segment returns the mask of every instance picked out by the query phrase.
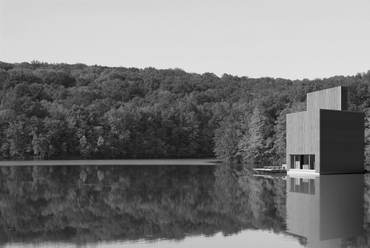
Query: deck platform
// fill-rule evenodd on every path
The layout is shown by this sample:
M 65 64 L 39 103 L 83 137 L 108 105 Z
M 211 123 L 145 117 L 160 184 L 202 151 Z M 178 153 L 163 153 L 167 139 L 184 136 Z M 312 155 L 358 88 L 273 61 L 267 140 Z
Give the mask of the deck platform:
M 253 168 L 254 172 L 258 173 L 259 174 L 276 173 L 286 173 L 287 171 L 287 170 L 281 167 L 276 166 L 275 168 L 275 166 L 271 166 L 271 168 L 265 168 L 267 167 L 261 168 Z

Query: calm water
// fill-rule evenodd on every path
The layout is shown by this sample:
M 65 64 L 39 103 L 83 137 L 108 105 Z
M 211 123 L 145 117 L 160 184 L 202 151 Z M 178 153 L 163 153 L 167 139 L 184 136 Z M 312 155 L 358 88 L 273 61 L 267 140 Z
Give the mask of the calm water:
M 318 178 L 265 177 L 255 177 L 248 168 L 241 166 L 219 165 L 125 165 L 9 166 L 0 167 L 0 247 L 178 247 L 336 247 L 370 247 L 370 177 L 366 175 L 350 175 L 322 176 Z

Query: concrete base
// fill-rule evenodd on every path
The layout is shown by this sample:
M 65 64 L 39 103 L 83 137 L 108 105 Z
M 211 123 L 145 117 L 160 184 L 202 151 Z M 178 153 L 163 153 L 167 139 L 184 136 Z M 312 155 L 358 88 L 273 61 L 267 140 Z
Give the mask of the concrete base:
M 318 177 L 321 175 L 314 170 L 309 170 L 295 169 L 291 169 L 287 171 L 287 175 L 293 176 L 304 177 L 310 177 L 310 178 L 314 177 Z

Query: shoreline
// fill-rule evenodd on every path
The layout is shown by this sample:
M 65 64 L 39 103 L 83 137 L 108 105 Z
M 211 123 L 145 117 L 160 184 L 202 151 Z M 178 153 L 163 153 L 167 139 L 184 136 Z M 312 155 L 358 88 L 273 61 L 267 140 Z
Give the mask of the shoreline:
M 36 160 L 4 161 L 0 161 L 0 167 L 3 166 L 48 166 L 77 165 L 216 165 L 224 163 L 222 160 L 215 158 L 203 158 L 201 159 L 129 159 L 107 160 Z

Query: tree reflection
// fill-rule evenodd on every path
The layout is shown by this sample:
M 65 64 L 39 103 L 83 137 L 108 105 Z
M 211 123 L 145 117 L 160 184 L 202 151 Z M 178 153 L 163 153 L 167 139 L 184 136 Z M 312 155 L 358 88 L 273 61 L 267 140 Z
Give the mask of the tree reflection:
M 249 169 L 239 166 L 226 166 L 57 166 L 1 167 L 0 174 L 0 233 L 2 244 L 12 242 L 45 242 L 49 241 L 82 244 L 101 241 L 117 241 L 143 239 L 149 240 L 163 238 L 180 240 L 189 235 L 213 235 L 221 231 L 224 235 L 234 234 L 246 229 L 268 229 L 278 232 L 285 231 L 285 181 L 280 178 L 268 179 L 254 177 Z

